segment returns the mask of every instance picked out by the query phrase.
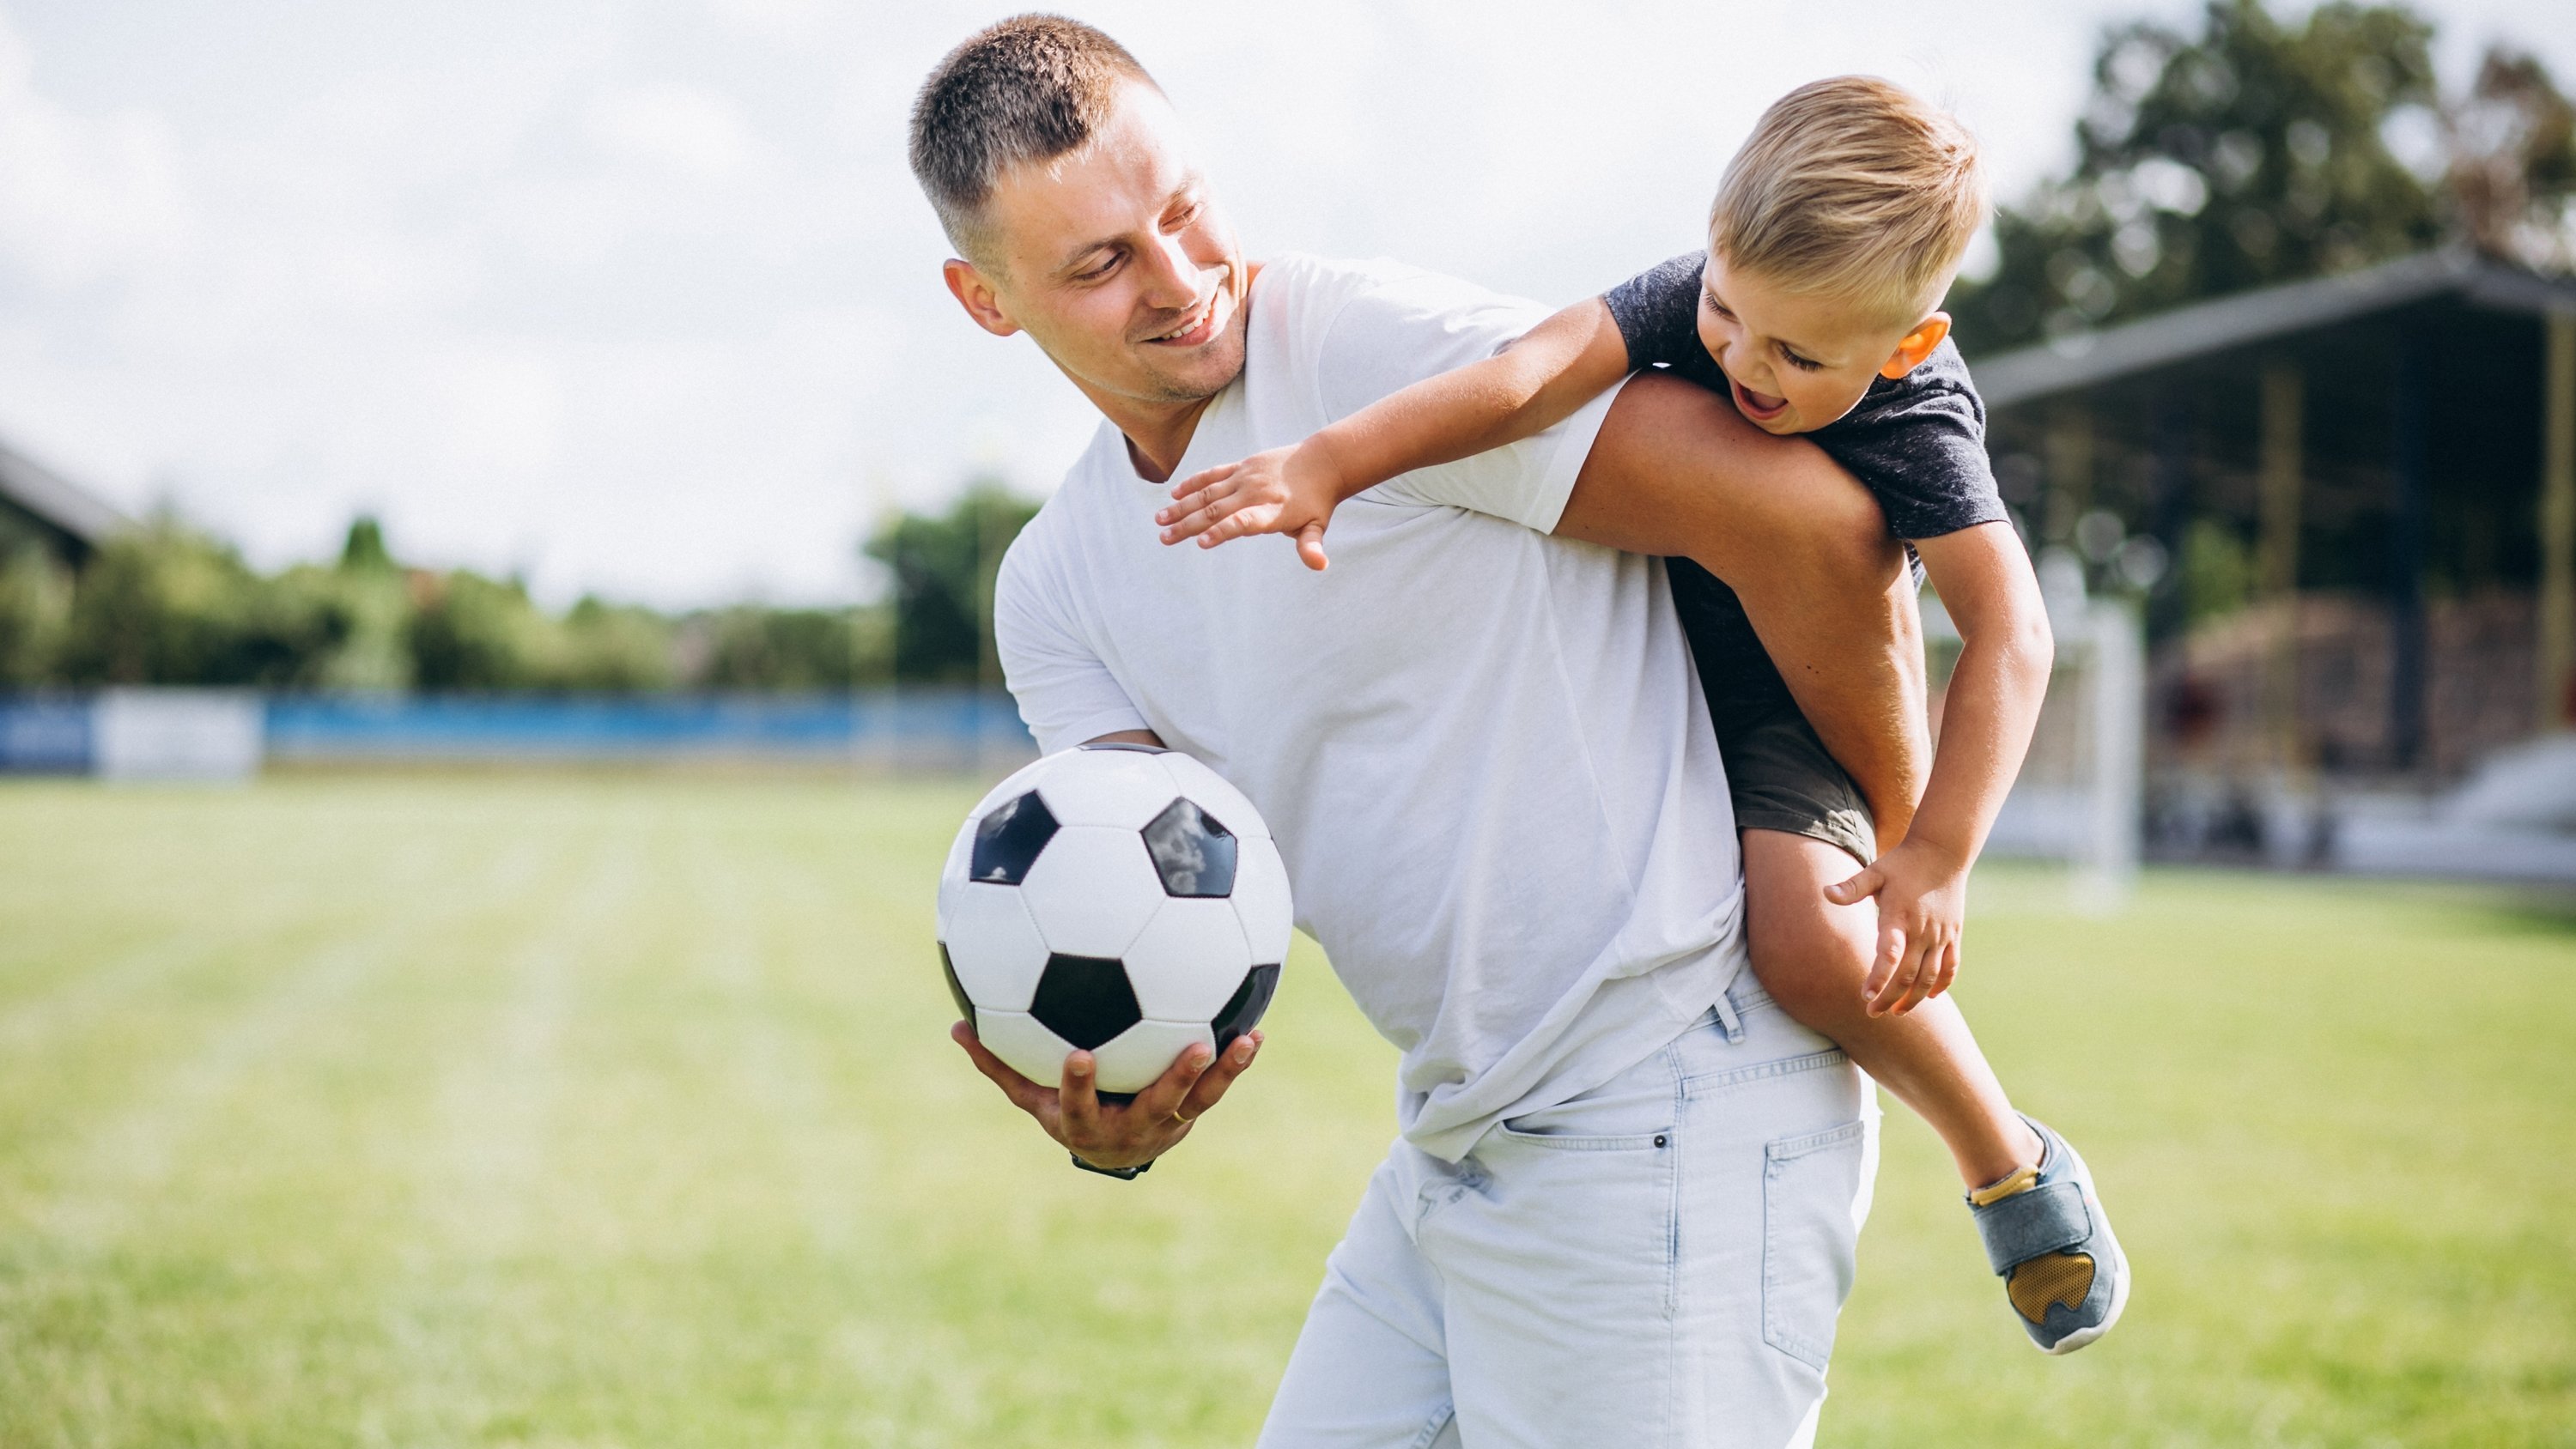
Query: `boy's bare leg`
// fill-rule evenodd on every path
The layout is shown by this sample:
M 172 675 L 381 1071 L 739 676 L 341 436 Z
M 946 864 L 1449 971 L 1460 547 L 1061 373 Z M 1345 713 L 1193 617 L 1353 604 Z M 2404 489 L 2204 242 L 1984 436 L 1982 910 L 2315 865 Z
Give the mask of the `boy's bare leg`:
M 1973 1190 L 2039 1163 L 2043 1145 L 2008 1100 L 1957 1007 L 1946 995 L 1918 1005 L 1910 1013 L 1869 1016 L 1862 993 L 1877 938 L 1873 905 L 1836 906 L 1824 899 L 1824 889 L 1852 875 L 1855 861 L 1841 849 L 1812 837 L 1751 828 L 1742 833 L 1751 964 L 1765 991 L 1795 1020 L 1835 1041 L 1854 1062 L 1932 1126 L 1948 1148 L 1964 1183 Z

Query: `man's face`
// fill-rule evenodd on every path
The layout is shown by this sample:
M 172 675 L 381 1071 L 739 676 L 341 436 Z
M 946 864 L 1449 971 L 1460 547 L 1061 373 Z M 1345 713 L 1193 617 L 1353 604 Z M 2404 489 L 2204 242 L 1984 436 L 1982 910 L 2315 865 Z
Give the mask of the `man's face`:
M 948 283 L 980 325 L 1002 336 L 1024 329 L 1076 384 L 1114 416 L 1120 402 L 1153 406 L 1187 403 L 1214 396 L 1244 368 L 1243 302 L 1250 278 L 1233 234 L 1214 203 L 1171 106 L 1149 86 L 1125 85 L 1112 116 L 1088 146 L 1053 161 L 1016 167 L 1000 179 L 986 207 L 985 258 L 948 264 Z
M 1784 435 L 1821 429 L 1851 411 L 1879 375 L 1900 376 L 1925 359 L 1947 334 L 1949 317 L 1937 311 L 1915 322 L 1888 323 L 1847 302 L 1788 291 L 1751 272 L 1731 271 L 1713 250 L 1706 263 L 1697 324 L 1702 343 L 1728 376 L 1734 400 L 1743 415 L 1768 432 Z

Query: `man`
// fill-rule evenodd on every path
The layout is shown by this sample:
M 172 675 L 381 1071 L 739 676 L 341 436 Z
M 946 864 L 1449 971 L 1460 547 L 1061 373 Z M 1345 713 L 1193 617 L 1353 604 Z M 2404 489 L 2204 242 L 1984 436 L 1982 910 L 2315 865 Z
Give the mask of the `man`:
M 1904 830 L 1924 759 L 1918 642 L 1898 552 L 1869 497 L 1804 442 L 1766 438 L 1690 385 L 1642 377 L 1532 440 L 1394 480 L 1344 505 L 1330 573 L 1312 575 L 1285 549 L 1165 549 L 1152 520 L 1175 475 L 1287 442 L 1418 379 L 1508 344 L 1540 311 L 1422 272 L 1288 256 L 1250 265 L 1225 224 L 1177 117 L 1142 68 L 1107 36 L 1072 21 L 1029 15 L 970 37 L 926 81 L 913 115 L 912 164 L 959 253 L 944 275 L 968 315 L 997 336 L 1025 331 L 1105 416 L 1098 438 L 1004 560 L 995 618 L 1010 688 L 1044 749 L 1104 738 L 1166 744 L 1207 760 L 1263 810 L 1286 857 L 1301 917 L 1375 1026 L 1400 1048 L 1399 1137 L 1334 1254 L 1263 1434 L 1267 1446 L 1784 1444 L 1810 1438 L 1870 1173 L 1874 1118 L 1860 1078 L 1829 1043 L 1786 1020 L 1743 970 L 1742 892 L 1728 792 L 1657 555 L 1687 554 L 1735 586 L 1821 736 L 1868 793 L 1883 835 Z M 1258 1053 L 1249 1037 L 1216 1063 L 1197 1050 L 1127 1106 L 1102 1105 L 1081 1052 L 1051 1088 L 1003 1068 L 959 1026 L 958 1040 L 988 1077 L 1087 1168 L 1132 1176 L 1185 1137 Z

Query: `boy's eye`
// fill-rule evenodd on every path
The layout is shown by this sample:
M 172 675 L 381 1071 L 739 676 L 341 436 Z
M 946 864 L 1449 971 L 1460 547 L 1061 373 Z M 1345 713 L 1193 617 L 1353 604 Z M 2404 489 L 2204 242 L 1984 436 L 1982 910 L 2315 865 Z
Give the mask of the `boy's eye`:
M 1792 351 L 1782 349 L 1781 355 L 1789 364 L 1803 371 L 1813 372 L 1821 370 L 1824 365 L 1819 362 L 1803 357 Z

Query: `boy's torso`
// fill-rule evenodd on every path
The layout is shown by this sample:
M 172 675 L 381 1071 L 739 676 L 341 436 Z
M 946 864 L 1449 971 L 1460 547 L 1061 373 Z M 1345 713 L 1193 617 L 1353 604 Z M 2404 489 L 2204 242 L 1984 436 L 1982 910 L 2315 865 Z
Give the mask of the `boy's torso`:
M 1984 409 L 1955 345 L 1946 339 L 1924 363 L 1899 379 L 1880 378 L 1845 417 L 1805 435 L 1856 478 L 1879 502 L 1895 535 L 1910 542 L 2008 518 L 1983 450 Z M 1797 706 L 1731 588 L 1689 559 L 1669 561 L 1673 599 L 1721 736 L 1766 722 Z M 1656 366 L 1723 395 L 1730 391 L 1724 374 L 1697 335 L 1696 320 L 1705 255 L 1691 252 L 1658 264 L 1603 296 L 1629 345 L 1632 367 Z

